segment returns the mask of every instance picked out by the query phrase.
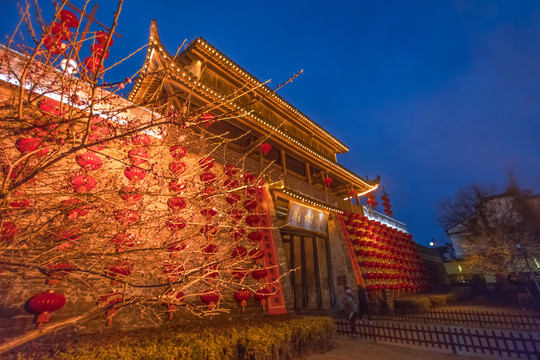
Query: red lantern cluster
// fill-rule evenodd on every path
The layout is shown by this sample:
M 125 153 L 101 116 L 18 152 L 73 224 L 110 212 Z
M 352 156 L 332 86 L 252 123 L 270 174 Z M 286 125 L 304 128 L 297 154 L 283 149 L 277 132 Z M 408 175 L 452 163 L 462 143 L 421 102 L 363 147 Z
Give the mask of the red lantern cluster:
M 385 192 L 381 198 L 383 200 L 383 204 L 384 212 L 390 217 L 392 217 L 393 213 L 392 209 L 391 211 L 390 199 L 386 193 Z
M 60 22 L 55 23 L 51 25 L 50 30 L 50 34 L 44 40 L 44 45 L 51 54 L 58 55 L 62 54 L 67 48 L 69 45 L 61 41 L 71 41 L 72 33 L 70 28 L 76 28 L 79 24 L 79 20 L 77 16 L 73 13 L 67 10 L 61 10 L 59 14 Z
M 416 246 L 411 235 L 392 227 L 370 219 L 359 214 L 347 212 L 342 215 L 355 253 L 366 283 L 368 291 L 376 291 L 387 289 L 398 292 L 408 291 L 413 292 L 427 291 L 430 286 L 430 281 Z
M 49 292 L 44 292 L 36 295 L 32 297 L 28 303 L 28 309 L 33 313 L 37 315 L 36 321 L 38 330 L 42 325 L 42 323 L 50 321 L 50 316 L 52 312 L 59 310 L 66 304 L 66 300 L 63 294 L 51 291 Z
M 96 42 L 91 48 L 92 55 L 86 58 L 84 62 L 87 70 L 91 73 L 97 73 L 101 71 L 103 67 L 100 68 L 100 63 L 102 59 L 106 59 L 109 55 L 109 50 L 105 51 L 106 45 L 108 47 L 112 46 L 114 42 L 111 36 L 108 46 L 107 45 L 107 40 L 110 34 L 103 31 L 98 31 L 95 38 Z

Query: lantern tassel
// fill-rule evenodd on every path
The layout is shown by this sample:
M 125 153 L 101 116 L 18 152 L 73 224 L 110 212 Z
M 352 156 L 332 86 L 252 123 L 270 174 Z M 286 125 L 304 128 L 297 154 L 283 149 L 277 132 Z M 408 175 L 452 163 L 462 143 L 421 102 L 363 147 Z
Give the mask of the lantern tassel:
M 41 329 L 43 321 L 44 322 L 49 322 L 50 320 L 50 315 L 52 315 L 48 312 L 44 312 L 39 314 L 36 320 L 37 325 L 37 329 Z
M 262 299 L 260 303 L 261 303 L 262 306 L 264 311 L 266 311 L 266 303 L 267 303 L 266 299 Z
M 243 300 L 241 301 L 242 313 L 244 313 L 245 307 L 247 305 L 247 301 L 245 300 Z

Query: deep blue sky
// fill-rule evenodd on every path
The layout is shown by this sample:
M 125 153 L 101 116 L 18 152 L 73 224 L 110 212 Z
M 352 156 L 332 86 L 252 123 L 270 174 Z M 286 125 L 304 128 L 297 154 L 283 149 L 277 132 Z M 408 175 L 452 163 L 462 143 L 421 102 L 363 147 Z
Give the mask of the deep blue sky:
M 459 188 L 474 183 L 505 186 L 508 170 L 513 170 L 520 185 L 540 192 L 540 1 L 351 1 L 347 2 L 311 1 L 171 1 L 125 0 L 118 30 L 124 38 L 116 39 L 109 63 L 147 43 L 151 19 L 157 19 L 161 38 L 167 50 L 174 52 L 184 39 L 191 40 L 202 36 L 260 80 L 272 79 L 273 87 L 303 68 L 305 74 L 279 92 L 283 97 L 350 147 L 350 153 L 337 157 L 340 162 L 358 174 L 372 178 L 379 174 L 392 202 L 395 218 L 406 223 L 417 242 L 426 244 L 434 237 L 444 242 L 444 233 L 436 223 L 438 202 L 456 193 Z M 10 34 L 14 28 L 15 1 L 0 0 L 0 35 Z M 109 80 L 120 80 L 143 64 L 145 52 L 140 52 Z M 99 1 L 98 19 L 108 25 L 112 20 L 113 1 Z

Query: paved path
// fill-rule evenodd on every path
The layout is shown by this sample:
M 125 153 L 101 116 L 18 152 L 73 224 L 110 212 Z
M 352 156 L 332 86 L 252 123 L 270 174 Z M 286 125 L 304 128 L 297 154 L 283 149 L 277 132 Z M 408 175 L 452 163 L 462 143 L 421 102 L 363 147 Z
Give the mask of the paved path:
M 325 353 L 312 355 L 305 358 L 307 360 L 352 360 L 356 359 L 363 360 L 416 360 L 420 359 L 427 360 L 478 360 L 478 357 L 451 354 L 408 347 L 385 344 L 375 344 L 365 339 L 349 338 L 339 336 L 335 336 L 334 341 L 335 348 Z

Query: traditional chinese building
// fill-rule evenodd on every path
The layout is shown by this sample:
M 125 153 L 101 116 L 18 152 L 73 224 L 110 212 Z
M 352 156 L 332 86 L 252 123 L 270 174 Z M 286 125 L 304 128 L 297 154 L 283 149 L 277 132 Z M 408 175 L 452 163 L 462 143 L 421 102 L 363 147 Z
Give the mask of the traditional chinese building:
M 376 212 L 367 212 L 365 218 L 363 208 L 352 203 L 360 204 L 359 197 L 378 189 L 379 180 L 364 179 L 337 163 L 337 155 L 349 151 L 345 145 L 201 37 L 196 39 L 174 58 L 163 47 L 154 20 L 150 29 L 150 41 L 144 70 L 128 98 L 135 103 L 159 101 L 169 103 L 181 113 L 188 107 L 201 109 L 225 120 L 207 124 L 207 131 L 201 130 L 201 149 L 208 151 L 208 146 L 214 146 L 211 157 L 224 164 L 239 164 L 246 170 L 257 174 L 266 173 L 269 185 L 267 200 L 263 205 L 268 211 L 273 232 L 270 241 L 262 246 L 267 247 L 266 263 L 269 267 L 279 263 L 281 274 L 297 268 L 282 283 L 282 305 L 278 296 L 269 305 L 271 313 L 310 310 L 327 310 L 339 306 L 337 299 L 341 285 L 363 283 L 362 270 L 358 256 L 361 247 L 354 234 L 349 234 L 353 226 L 351 214 L 360 214 L 360 221 L 382 229 L 387 228 L 400 233 L 411 242 L 403 224 Z M 212 135 L 219 135 L 231 140 L 225 144 L 212 144 Z M 261 142 L 272 146 L 261 149 Z M 381 218 L 389 225 L 383 225 Z

